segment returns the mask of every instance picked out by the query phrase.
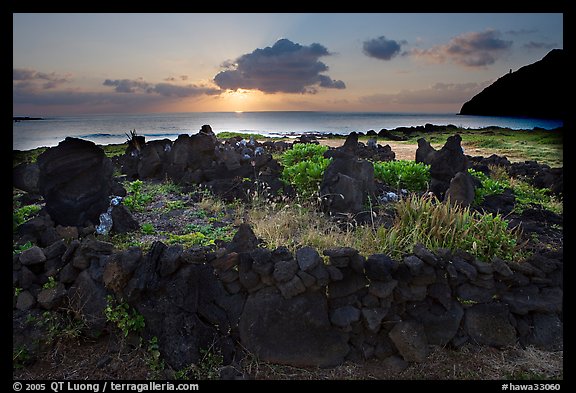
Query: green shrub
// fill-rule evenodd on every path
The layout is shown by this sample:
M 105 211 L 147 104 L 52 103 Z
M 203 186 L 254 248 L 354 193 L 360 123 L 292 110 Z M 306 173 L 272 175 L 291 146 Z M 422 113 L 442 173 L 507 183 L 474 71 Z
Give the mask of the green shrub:
M 470 174 L 480 181 L 481 187 L 476 188 L 474 203 L 476 206 L 481 204 L 484 200 L 486 196 L 502 194 L 507 188 L 511 188 L 516 199 L 514 211 L 519 213 L 526 209 L 535 205 L 539 205 L 558 214 L 562 214 L 563 210 L 562 203 L 554 197 L 550 195 L 550 191 L 546 189 L 539 189 L 522 180 L 512 178 L 504 179 L 502 173 L 499 174 L 498 179 L 494 179 L 481 172 L 469 169 Z
M 146 223 L 142 224 L 140 229 L 143 234 L 147 234 L 149 235 L 154 234 L 155 230 L 153 224 L 149 223 Z
M 24 251 L 34 246 L 34 245 L 30 240 L 22 245 L 16 246 L 15 244 L 13 247 L 13 255 L 19 254 Z
M 481 186 L 475 189 L 475 193 L 474 204 L 479 205 L 483 202 L 486 196 L 502 194 L 505 190 L 510 187 L 509 183 L 505 180 L 496 180 L 489 177 L 482 172 L 469 168 L 468 173 L 481 182 Z
M 309 144 L 303 144 L 299 143 L 297 144 L 293 144 L 292 149 L 287 150 L 281 157 L 281 161 L 282 165 L 287 166 L 291 166 L 300 162 L 308 160 L 315 161 L 323 158 L 323 154 L 328 150 L 328 147 L 323 145 Z
M 176 234 L 169 233 L 167 241 L 168 244 L 180 244 L 185 248 L 189 248 L 196 245 L 205 246 L 215 245 L 214 239 L 210 239 L 200 232 L 194 232 L 180 235 Z
M 281 156 L 280 161 L 284 167 L 281 177 L 283 181 L 293 186 L 299 195 L 306 197 L 314 195 L 318 190 L 323 177 L 324 172 L 332 160 L 328 158 L 324 158 L 323 153 L 328 150 L 328 147 L 322 145 L 308 144 L 295 144 L 291 149 L 287 151 Z
M 57 287 L 58 285 L 58 283 L 53 276 L 49 276 L 47 282 L 43 284 L 42 288 L 45 289 L 52 289 Z
M 143 182 L 140 180 L 136 180 L 127 184 L 127 195 L 123 201 L 124 205 L 128 207 L 132 212 L 142 211 L 146 206 L 152 199 L 152 197 L 150 194 L 142 192 Z
M 17 227 L 19 226 L 28 220 L 34 215 L 38 213 L 42 208 L 38 205 L 31 204 L 33 205 L 28 205 L 18 208 L 13 211 L 13 231 L 16 231 Z
M 131 332 L 140 332 L 145 326 L 144 317 L 134 309 L 132 309 L 127 303 L 123 302 L 119 304 L 116 301 L 110 294 L 106 298 L 107 303 L 104 313 L 108 321 L 112 322 L 123 332 L 125 337 Z
M 430 165 L 407 160 L 399 160 L 397 161 L 374 162 L 374 174 L 375 178 L 392 187 L 399 189 L 403 188 L 413 192 L 424 191 L 427 189 L 430 181 Z

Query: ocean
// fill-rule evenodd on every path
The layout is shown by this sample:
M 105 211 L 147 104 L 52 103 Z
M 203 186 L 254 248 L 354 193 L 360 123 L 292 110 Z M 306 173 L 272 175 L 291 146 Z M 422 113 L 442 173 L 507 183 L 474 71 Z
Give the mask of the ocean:
M 482 128 L 491 126 L 504 127 L 512 129 L 532 129 L 536 127 L 547 129 L 553 129 L 564 125 L 561 120 L 445 114 L 349 112 L 239 112 L 128 114 L 117 114 L 45 117 L 41 120 L 29 120 L 13 122 L 13 150 L 29 150 L 34 148 L 55 146 L 67 137 L 75 137 L 91 141 L 101 145 L 123 143 L 127 140 L 126 134 L 133 130 L 151 140 L 168 138 L 174 140 L 181 134 L 196 134 L 204 124 L 208 124 L 216 134 L 227 131 L 232 132 L 255 133 L 271 136 L 293 136 L 308 132 L 341 134 L 346 135 L 354 131 L 364 133 L 370 130 L 379 131 L 384 128 L 389 130 L 399 127 L 422 126 L 428 123 L 436 125 L 446 125 L 450 124 L 463 128 Z

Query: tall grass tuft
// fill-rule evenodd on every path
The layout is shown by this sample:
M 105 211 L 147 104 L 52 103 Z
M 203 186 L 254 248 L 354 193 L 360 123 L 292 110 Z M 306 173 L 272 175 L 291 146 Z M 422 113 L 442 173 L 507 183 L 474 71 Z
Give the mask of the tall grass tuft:
M 489 261 L 495 256 L 509 260 L 517 260 L 521 258 L 520 247 L 520 233 L 518 229 L 514 230 L 508 229 L 508 222 L 499 215 L 483 214 L 471 210 L 467 207 L 454 206 L 449 203 L 441 203 L 431 197 L 411 195 L 396 204 L 397 216 L 394 224 L 389 230 L 381 227 L 376 230 L 376 236 L 381 244 L 382 250 L 398 257 L 411 251 L 415 243 L 421 243 L 431 250 L 439 248 L 460 249 L 467 251 L 484 261 Z

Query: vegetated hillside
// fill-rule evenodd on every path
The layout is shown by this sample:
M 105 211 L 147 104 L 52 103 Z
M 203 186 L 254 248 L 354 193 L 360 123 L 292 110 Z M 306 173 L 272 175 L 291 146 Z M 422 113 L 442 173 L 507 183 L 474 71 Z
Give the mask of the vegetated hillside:
M 567 54 L 561 49 L 553 49 L 541 60 L 512 72 L 501 77 L 462 106 L 460 114 L 465 115 L 511 116 L 563 119 L 567 114 L 567 104 L 565 100 L 568 77 Z

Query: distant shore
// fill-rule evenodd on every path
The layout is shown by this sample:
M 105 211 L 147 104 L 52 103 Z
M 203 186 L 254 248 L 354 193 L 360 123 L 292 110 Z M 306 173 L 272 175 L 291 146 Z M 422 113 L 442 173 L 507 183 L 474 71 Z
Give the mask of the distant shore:
M 20 116 L 13 116 L 13 121 L 15 122 L 31 120 L 44 120 L 43 118 L 39 117 Z

